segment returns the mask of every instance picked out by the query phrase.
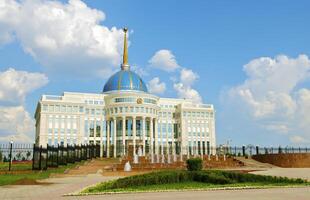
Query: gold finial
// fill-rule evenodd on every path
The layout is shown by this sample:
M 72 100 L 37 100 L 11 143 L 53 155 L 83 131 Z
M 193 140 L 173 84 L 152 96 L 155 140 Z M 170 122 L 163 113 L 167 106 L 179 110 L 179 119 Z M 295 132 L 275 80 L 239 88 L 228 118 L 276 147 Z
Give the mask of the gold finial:
M 128 55 L 127 40 L 127 34 L 128 28 L 123 28 L 124 34 L 124 43 L 123 58 L 122 69 L 124 70 L 129 69 L 128 59 Z

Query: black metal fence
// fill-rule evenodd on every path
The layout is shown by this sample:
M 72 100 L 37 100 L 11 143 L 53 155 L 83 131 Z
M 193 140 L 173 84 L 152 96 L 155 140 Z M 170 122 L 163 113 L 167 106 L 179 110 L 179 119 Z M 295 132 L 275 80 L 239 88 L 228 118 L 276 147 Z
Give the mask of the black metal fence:
M 79 162 L 83 160 L 91 159 L 93 158 L 100 157 L 100 146 L 98 145 L 71 145 L 63 146 L 59 145 L 55 147 L 56 146 L 51 146 L 47 145 L 46 149 L 41 146 L 39 147 L 34 145 L 33 148 L 33 156 L 32 169 L 35 170 L 45 170 L 50 167 L 57 167 L 60 165 L 67 165 L 68 163 L 72 163 Z
M 65 146 L 61 145 L 53 146 L 48 145 L 45 147 L 32 145 L 34 144 L 25 144 L 8 143 L 4 144 L 0 144 L 0 171 L 19 170 L 44 170 L 50 167 L 58 167 L 59 165 L 63 165 L 93 158 L 100 157 L 100 146 L 98 145 L 71 145 Z M 304 147 L 291 147 L 287 146 L 283 147 L 282 146 L 276 147 L 261 147 L 252 145 L 242 146 L 227 146 L 225 145 L 214 147 L 208 145 L 185 147 L 176 146 L 172 147 L 171 145 L 166 146 L 162 145 L 158 147 L 158 153 L 171 154 L 176 154 L 178 155 L 182 152 L 185 156 L 188 152 L 191 155 L 206 155 L 210 154 L 240 156 L 250 156 L 260 154 L 308 153 L 310 153 L 310 148 Z M 116 145 L 116 156 L 123 156 L 123 146 Z M 109 156 L 114 158 L 114 146 L 111 144 L 109 151 Z M 133 151 L 133 147 L 125 146 L 126 152 L 132 155 Z M 102 154 L 101 156 L 106 157 L 107 153 L 106 149 L 102 146 Z M 146 155 L 151 153 L 150 146 L 146 146 L 145 151 L 146 151 Z M 137 145 L 135 149 L 137 154 L 139 154 L 139 150 L 142 146 Z M 153 153 L 156 154 L 156 148 L 153 148 Z
M 27 165 L 31 163 L 33 156 L 33 145 L 31 144 L 8 143 L 4 144 L 3 144 L 4 143 L 0 144 L 0 171 L 21 170 L 31 170 L 31 165 Z
M 228 146 L 224 147 L 218 147 L 215 149 L 214 149 L 216 152 L 216 154 L 230 154 L 236 156 L 249 156 L 263 154 L 278 154 L 301 153 L 310 153 L 310 148 L 304 147 L 290 147 L 288 146 L 284 147 L 278 146 L 280 147 L 269 147 L 249 146 L 241 146 L 243 147 L 232 146 L 226 147 Z

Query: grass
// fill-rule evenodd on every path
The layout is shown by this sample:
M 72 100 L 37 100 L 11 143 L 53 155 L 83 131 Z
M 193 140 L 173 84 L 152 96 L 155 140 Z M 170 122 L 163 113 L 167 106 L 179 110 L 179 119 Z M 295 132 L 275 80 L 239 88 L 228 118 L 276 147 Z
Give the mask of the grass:
M 0 174 L 0 186 L 5 185 L 13 184 L 18 181 L 21 180 L 25 179 L 38 180 L 47 178 L 52 174 L 59 174 L 64 173 L 65 170 L 69 168 L 73 168 L 79 164 L 83 163 L 82 162 L 78 162 L 80 163 L 68 164 L 64 166 L 60 166 L 57 168 L 49 168 L 48 170 L 44 171 L 31 171 L 29 174 L 29 172 L 14 174 Z
M 17 170 L 15 171 L 24 170 L 31 170 L 32 168 L 32 162 L 23 162 L 19 163 L 12 163 L 11 168 L 12 171 Z M 0 162 L 0 171 L 8 171 L 9 169 L 9 162 Z
M 93 193 L 128 192 L 158 191 L 171 190 L 203 189 L 221 188 L 230 187 L 269 187 L 292 186 L 310 186 L 310 183 L 301 179 L 291 179 L 283 177 L 261 176 L 263 175 L 245 174 L 236 172 L 232 172 L 215 170 L 200 171 L 192 172 L 181 170 L 177 171 L 162 171 L 122 178 L 115 180 L 98 184 L 98 185 L 87 188 L 81 192 L 82 194 Z

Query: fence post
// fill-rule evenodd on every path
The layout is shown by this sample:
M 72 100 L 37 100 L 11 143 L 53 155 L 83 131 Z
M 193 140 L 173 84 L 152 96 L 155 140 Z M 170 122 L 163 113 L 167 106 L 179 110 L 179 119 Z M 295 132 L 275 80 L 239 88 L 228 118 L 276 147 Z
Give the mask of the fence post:
M 41 164 L 42 150 L 42 144 L 39 149 L 40 153 L 39 151 L 39 170 L 41 170 Z
M 245 156 L 245 146 L 243 144 L 242 149 L 242 155 Z
M 47 143 L 47 146 L 46 151 L 47 149 L 46 156 L 46 169 L 48 166 L 48 155 L 49 145 Z
M 34 170 L 35 154 L 35 142 L 33 145 L 33 152 L 32 165 L 32 170 Z
M 9 171 L 11 171 L 12 159 L 12 151 L 13 145 L 13 141 L 11 141 L 10 144 L 10 151 L 9 155 L 10 159 L 9 164 Z

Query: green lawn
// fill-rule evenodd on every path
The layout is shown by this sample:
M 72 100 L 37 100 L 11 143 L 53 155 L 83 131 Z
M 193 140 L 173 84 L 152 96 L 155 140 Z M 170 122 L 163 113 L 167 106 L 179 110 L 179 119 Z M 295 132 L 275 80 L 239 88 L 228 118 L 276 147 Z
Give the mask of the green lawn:
M 32 168 L 32 163 L 30 162 L 28 163 L 12 163 L 11 168 L 12 171 L 17 170 L 31 170 Z M 8 171 L 9 169 L 9 162 L 0 162 L 0 171 Z
M 29 179 L 36 180 L 48 178 L 52 173 L 64 173 L 65 170 L 69 168 L 72 168 L 82 163 L 83 163 L 83 161 L 81 162 L 72 164 L 68 164 L 65 166 L 60 166 L 57 168 L 49 168 L 48 170 L 44 171 L 33 171 L 29 173 L 15 174 L 0 174 L 0 186 L 5 185 L 7 185 L 15 183 L 17 181 L 24 179 Z
M 164 171 L 132 176 L 130 177 L 121 178 L 117 180 L 101 183 L 95 186 L 90 187 L 81 192 L 82 194 L 91 193 L 130 192 L 156 191 L 173 190 L 207 189 L 233 187 L 240 187 L 244 188 L 249 187 L 272 187 L 295 186 L 310 186 L 310 183 L 300 179 L 292 179 L 268 176 L 249 174 L 244 174 L 236 172 L 232 172 L 215 170 L 210 170 L 194 172 L 191 172 L 179 170 L 173 171 Z

